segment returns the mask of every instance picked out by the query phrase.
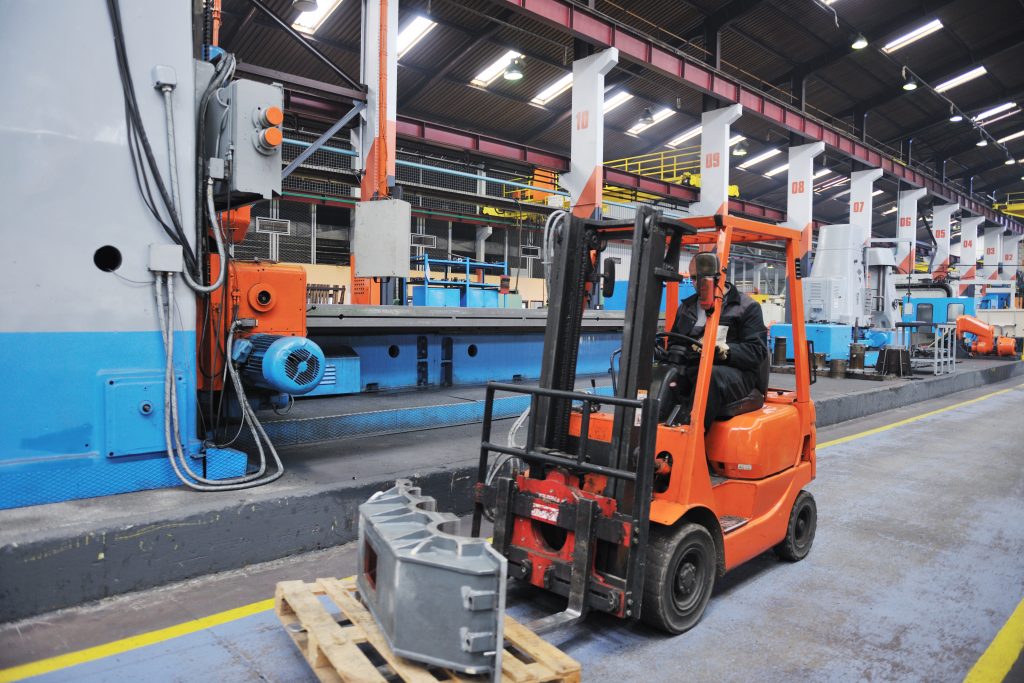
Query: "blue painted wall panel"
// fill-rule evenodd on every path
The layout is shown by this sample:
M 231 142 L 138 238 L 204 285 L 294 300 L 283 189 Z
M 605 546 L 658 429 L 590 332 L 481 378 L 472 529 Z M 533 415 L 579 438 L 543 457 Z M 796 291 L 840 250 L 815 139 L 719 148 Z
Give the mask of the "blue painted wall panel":
M 0 333 L 0 357 L 6 360 L 3 370 L 4 385 L 14 389 L 14 399 L 0 413 L 0 509 L 176 485 L 180 484 L 167 460 L 163 444 L 163 344 L 159 332 L 129 332 Z M 189 455 L 197 455 L 195 387 L 195 334 L 191 331 L 175 332 L 175 361 L 181 430 Z M 234 466 L 217 463 L 222 476 L 237 476 L 243 469 L 234 457 Z M 201 460 L 196 460 L 194 469 L 201 468 Z

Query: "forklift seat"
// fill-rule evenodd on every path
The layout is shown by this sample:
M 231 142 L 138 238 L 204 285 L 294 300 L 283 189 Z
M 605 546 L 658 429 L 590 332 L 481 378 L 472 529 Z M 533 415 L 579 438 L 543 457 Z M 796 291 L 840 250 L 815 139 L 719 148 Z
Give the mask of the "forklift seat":
M 728 420 L 738 415 L 755 411 L 763 407 L 765 399 L 764 394 L 755 386 L 747 395 L 742 398 L 725 405 L 721 413 L 716 419 L 720 421 Z

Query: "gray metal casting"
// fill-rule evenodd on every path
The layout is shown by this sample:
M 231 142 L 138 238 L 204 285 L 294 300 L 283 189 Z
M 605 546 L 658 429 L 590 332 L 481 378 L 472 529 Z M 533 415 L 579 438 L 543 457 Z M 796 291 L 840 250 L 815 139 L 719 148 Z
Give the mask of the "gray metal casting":
M 486 540 L 454 535 L 457 516 L 436 511 L 436 501 L 403 478 L 387 491 L 377 493 L 359 507 L 359 572 L 357 580 L 362 598 L 379 624 L 393 651 L 404 657 L 472 674 L 490 673 L 495 681 L 500 677 L 506 582 L 506 561 Z

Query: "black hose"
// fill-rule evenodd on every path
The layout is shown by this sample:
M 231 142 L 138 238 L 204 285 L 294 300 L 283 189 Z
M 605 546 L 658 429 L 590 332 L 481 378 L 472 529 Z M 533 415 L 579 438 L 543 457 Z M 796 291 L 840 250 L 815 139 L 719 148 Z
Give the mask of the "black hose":
M 148 209 L 171 239 L 183 249 L 186 266 L 192 270 L 196 268 L 196 259 L 190 248 L 182 227 L 181 218 L 177 213 L 162 176 L 143 124 L 128 61 L 118 0 L 106 0 L 113 33 L 114 44 L 125 107 L 128 141 L 134 175 L 141 195 Z M 164 219 L 155 201 L 152 184 L 155 186 L 164 211 L 170 218 L 170 225 Z

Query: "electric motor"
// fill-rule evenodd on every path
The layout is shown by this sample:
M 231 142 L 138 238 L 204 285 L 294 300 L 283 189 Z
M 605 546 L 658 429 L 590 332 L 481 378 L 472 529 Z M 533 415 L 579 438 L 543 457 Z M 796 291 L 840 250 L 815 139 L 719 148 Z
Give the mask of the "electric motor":
M 292 395 L 303 395 L 313 390 L 320 383 L 326 364 L 324 353 L 316 343 L 305 337 L 256 334 L 237 341 L 235 352 L 240 372 L 244 381 L 250 385 Z M 248 350 L 245 345 L 252 345 Z

